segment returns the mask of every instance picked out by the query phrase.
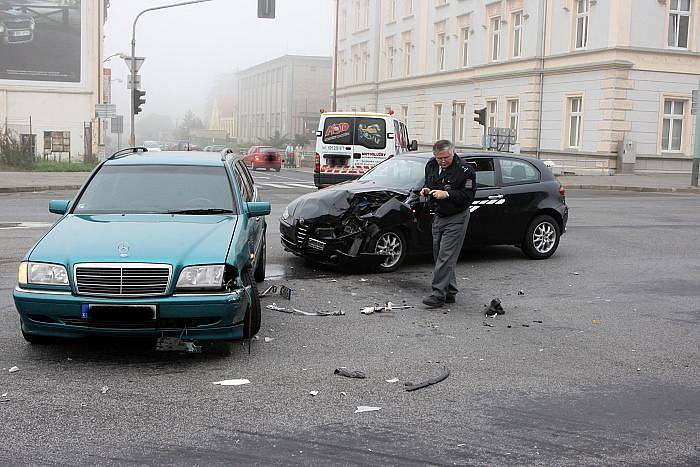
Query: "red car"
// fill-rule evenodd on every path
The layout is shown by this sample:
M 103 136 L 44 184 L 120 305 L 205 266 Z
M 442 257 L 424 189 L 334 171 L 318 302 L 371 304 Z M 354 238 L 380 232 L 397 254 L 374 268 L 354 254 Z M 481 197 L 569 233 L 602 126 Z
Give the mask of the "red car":
M 261 168 L 270 169 L 274 169 L 279 172 L 282 166 L 282 157 L 280 153 L 277 149 L 267 146 L 252 146 L 244 158 L 245 163 L 249 165 L 254 171 Z

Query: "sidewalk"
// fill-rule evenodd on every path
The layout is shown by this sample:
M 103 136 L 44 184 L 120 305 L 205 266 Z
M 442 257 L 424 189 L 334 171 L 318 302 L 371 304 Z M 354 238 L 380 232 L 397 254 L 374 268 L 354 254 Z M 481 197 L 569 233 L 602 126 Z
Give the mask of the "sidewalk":
M 700 187 L 690 187 L 690 174 L 640 174 L 638 175 L 619 175 L 605 176 L 597 175 L 563 176 L 557 177 L 566 189 L 583 189 L 649 192 L 682 193 L 695 193 L 700 194 Z M 0 193 L 27 192 L 57 190 L 78 190 L 90 173 L 84 172 L 0 172 Z M 312 172 L 311 168 L 285 169 L 306 172 Z

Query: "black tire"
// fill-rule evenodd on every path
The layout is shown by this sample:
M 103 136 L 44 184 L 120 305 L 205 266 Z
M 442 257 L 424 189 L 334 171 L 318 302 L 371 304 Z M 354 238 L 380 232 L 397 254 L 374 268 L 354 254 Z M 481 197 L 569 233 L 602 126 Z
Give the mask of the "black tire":
M 276 170 L 275 168 L 276 172 L 280 172 L 281 170 L 281 168 L 276 168 Z
M 263 238 L 262 242 L 260 258 L 258 258 L 258 262 L 256 268 L 254 272 L 254 278 L 256 282 L 262 282 L 265 280 L 266 270 L 266 242 L 265 233 L 263 233 Z
M 369 252 L 377 253 L 381 250 L 388 248 L 392 251 L 392 256 L 376 267 L 378 272 L 386 273 L 396 271 L 402 264 L 406 257 L 408 248 L 405 236 L 402 232 L 396 229 L 389 229 L 381 232 L 372 243 Z
M 554 254 L 558 247 L 561 233 L 559 225 L 555 219 L 548 215 L 539 215 L 534 218 L 528 227 L 521 248 L 525 255 L 532 259 L 544 259 L 548 258 Z
M 22 330 L 22 335 L 25 340 L 29 343 L 35 345 L 45 345 L 55 343 L 55 339 L 47 336 L 33 334 L 29 334 Z
M 252 275 L 249 270 L 243 270 L 242 277 L 244 286 L 251 287 L 251 291 L 250 295 L 251 299 L 244 321 L 244 338 L 249 338 L 254 336 L 259 332 L 261 325 L 261 307 L 258 289 Z

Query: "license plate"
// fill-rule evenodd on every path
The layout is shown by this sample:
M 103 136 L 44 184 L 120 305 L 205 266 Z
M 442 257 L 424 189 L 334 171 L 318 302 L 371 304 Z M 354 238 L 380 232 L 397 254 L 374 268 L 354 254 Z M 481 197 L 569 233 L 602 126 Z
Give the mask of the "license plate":
M 308 241 L 308 246 L 311 248 L 322 251 L 325 249 L 325 242 L 313 238 L 309 238 Z
M 14 31 L 12 32 L 14 37 L 19 37 L 30 36 L 31 34 L 31 32 L 27 30 L 25 31 Z
M 87 317 L 90 320 L 105 321 L 119 321 L 132 319 L 143 320 L 156 320 L 156 305 L 119 305 L 97 304 L 88 304 Z

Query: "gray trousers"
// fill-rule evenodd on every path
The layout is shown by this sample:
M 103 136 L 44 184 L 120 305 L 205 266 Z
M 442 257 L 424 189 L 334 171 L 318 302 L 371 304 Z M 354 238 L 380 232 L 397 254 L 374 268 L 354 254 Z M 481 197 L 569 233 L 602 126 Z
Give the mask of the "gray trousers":
M 451 216 L 443 217 L 434 216 L 432 225 L 433 251 L 435 265 L 432 282 L 432 295 L 442 299 L 448 295 L 454 295 L 458 292 L 455 274 L 454 270 L 465 238 L 469 219 L 469 209 Z

